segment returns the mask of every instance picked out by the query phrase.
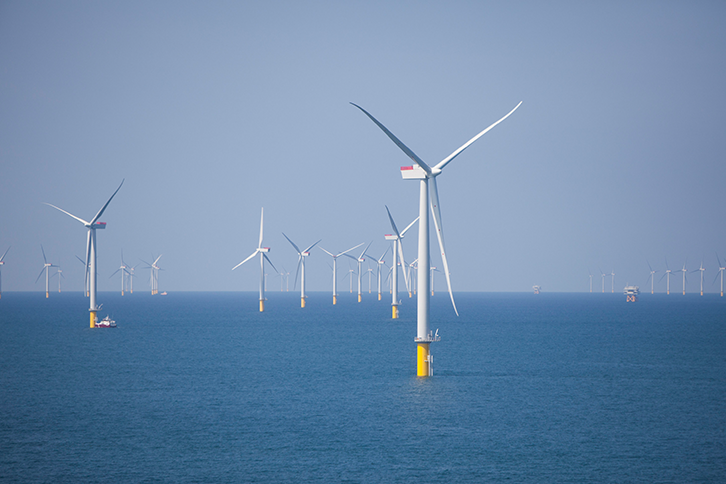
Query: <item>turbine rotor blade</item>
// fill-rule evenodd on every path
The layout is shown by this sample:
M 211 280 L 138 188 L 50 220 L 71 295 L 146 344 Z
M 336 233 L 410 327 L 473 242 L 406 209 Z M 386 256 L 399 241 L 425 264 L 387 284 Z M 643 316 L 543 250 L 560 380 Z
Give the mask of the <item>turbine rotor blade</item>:
M 291 241 L 283 232 L 283 235 L 294 248 L 298 254 L 302 254 L 300 250 L 295 243 Z
M 440 249 L 445 274 L 452 305 L 457 316 L 459 316 L 455 303 L 451 286 L 449 269 L 446 255 L 442 223 L 437 186 L 435 177 L 431 177 L 431 202 L 433 217 Z
M 420 216 L 417 216 L 401 233 L 401 237 L 403 237 L 408 230 L 419 220 Z
M 319 239 L 319 240 L 304 250 L 304 252 L 309 252 L 313 247 L 319 243 L 322 239 Z
M 47 265 L 47 259 L 45 254 L 44 251 L 42 244 L 41 243 L 41 248 L 43 255 L 45 265 L 46 263 Z
M 9 246 L 3 254 L 1 258 L 0 256 L 0 262 L 2 262 L 8 251 L 9 251 L 10 247 Z M 720 266 L 720 262 L 719 260 L 719 264 Z
M 392 228 L 397 236 L 400 238 L 401 236 L 397 228 L 390 212 L 390 211 L 387 206 L 384 205 L 387 211 L 388 215 Z
M 506 115 L 475 136 L 462 146 L 452 153 L 446 158 L 434 166 L 434 170 L 441 170 L 450 162 L 473 143 L 486 133 L 504 120 L 512 114 L 522 103 L 520 100 L 520 103 Z
M 301 266 L 303 257 L 301 256 L 303 255 L 299 255 L 299 257 L 298 262 L 295 274 L 295 277 L 293 289 L 295 290 L 296 285 L 300 271 Z
M 356 104 L 351 102 L 351 104 L 359 109 L 371 119 L 402 151 L 418 165 L 430 176 L 432 172 L 431 168 L 403 143 L 381 123 L 364 109 Z
M 332 257 L 335 258 L 336 256 L 330 252 L 325 249 L 321 247 L 317 247 Z
M 261 211 L 260 233 L 259 239 L 258 248 L 261 248 L 262 247 L 263 235 L 263 222 L 264 208 L 262 208 Z
M 279 272 L 269 258 L 266 253 L 262 252 L 264 258 L 272 267 L 275 271 L 275 272 Z
M 124 178 L 121 183 L 114 193 L 113 194 L 108 200 L 106 203 L 91 221 L 89 225 L 92 225 L 98 220 L 105 210 L 118 191 L 119 191 L 125 180 Z
M 258 250 L 255 250 L 251 255 L 238 264 L 231 269 L 234 270 L 240 266 L 254 257 L 258 252 Z
M 66 211 L 56 206 L 49 203 L 45 203 L 45 204 L 54 208 L 68 215 L 84 224 L 84 225 L 89 227 L 90 223 Z
M 337 255 L 336 257 L 338 257 L 347 253 L 363 245 L 363 243 L 361 243 L 345 251 L 338 254 Z

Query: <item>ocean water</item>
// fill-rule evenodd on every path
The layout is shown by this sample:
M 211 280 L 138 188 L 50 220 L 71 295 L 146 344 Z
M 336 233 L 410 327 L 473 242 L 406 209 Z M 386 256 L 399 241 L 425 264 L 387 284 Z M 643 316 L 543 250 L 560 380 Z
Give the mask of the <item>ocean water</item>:
M 335 307 L 328 293 L 311 293 L 306 309 L 299 309 L 299 293 L 269 292 L 265 313 L 259 313 L 256 293 L 173 293 L 167 296 L 100 294 L 99 298 L 119 328 L 89 330 L 86 298 L 79 294 L 4 293 L 0 302 L 0 481 L 29 483 L 128 482 L 394 482 L 399 483 L 566 482 L 726 482 L 726 300 L 715 295 L 642 295 L 635 305 L 619 294 L 457 294 L 458 319 L 443 292 L 432 299 L 432 329 L 438 328 L 443 341 L 432 345 L 436 375 L 427 379 L 415 378 L 415 301 L 404 296 L 401 320 L 390 320 L 390 298 L 380 302 L 366 292 L 361 304 L 344 291 Z

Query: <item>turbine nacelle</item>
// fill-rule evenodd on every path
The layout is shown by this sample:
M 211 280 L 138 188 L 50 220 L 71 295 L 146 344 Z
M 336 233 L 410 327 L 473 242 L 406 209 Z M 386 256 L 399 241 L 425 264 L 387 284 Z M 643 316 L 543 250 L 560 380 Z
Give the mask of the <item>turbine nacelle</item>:
M 385 240 L 398 240 L 398 236 L 394 234 L 384 234 Z
M 257 249 L 258 252 L 262 252 L 265 253 L 270 252 L 271 249 L 268 247 L 261 247 Z
M 403 179 L 415 179 L 419 180 L 427 178 L 427 174 L 421 167 L 417 165 L 411 166 L 405 166 L 401 167 L 401 173 Z
M 106 223 L 104 222 L 97 222 L 91 226 L 93 227 L 91 228 L 98 229 L 105 229 L 106 227 Z M 90 225 L 89 226 L 90 228 Z

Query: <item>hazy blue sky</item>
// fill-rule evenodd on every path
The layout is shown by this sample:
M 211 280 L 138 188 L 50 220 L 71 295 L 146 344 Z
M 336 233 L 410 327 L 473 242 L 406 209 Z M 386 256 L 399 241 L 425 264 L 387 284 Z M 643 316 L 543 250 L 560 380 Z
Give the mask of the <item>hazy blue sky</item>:
M 230 270 L 257 246 L 260 208 L 265 207 L 265 243 L 277 268 L 295 269 L 296 255 L 280 232 L 305 246 L 322 237 L 322 247 L 335 252 L 369 240 L 376 258 L 385 250 L 390 229 L 384 203 L 403 227 L 417 214 L 418 184 L 402 180 L 398 168 L 411 162 L 351 101 L 366 108 L 427 162 L 434 164 L 522 101 L 521 108 L 451 163 L 438 180 L 454 290 L 464 291 L 528 291 L 537 283 L 546 291 L 585 291 L 590 270 L 599 289 L 599 271 L 615 271 L 618 292 L 627 282 L 645 286 L 649 264 L 663 273 L 666 256 L 672 269 L 706 267 L 706 289 L 715 292 L 716 252 L 726 258 L 726 136 L 726 2 L 705 2 L 90 2 L 2 1 L 0 13 L 0 252 L 12 245 L 2 272 L 3 290 L 42 290 L 42 281 L 33 284 L 42 266 L 41 243 L 51 262 L 62 265 L 68 289 L 81 290 L 86 231 L 77 221 L 41 203 L 50 202 L 89 220 L 123 180 L 127 181 L 102 217 L 109 227 L 99 234 L 99 290 L 116 290 L 121 251 L 130 265 L 162 253 L 160 290 L 257 290 L 257 263 Z M 316 249 L 307 264 L 311 290 L 330 290 L 329 257 Z M 136 290 L 148 288 L 148 271 L 137 270 Z M 415 258 L 416 233 L 406 238 L 407 257 Z M 698 274 L 689 275 L 689 288 L 697 290 Z M 268 290 L 279 287 L 279 279 L 270 279 Z M 342 260 L 340 276 L 349 268 Z

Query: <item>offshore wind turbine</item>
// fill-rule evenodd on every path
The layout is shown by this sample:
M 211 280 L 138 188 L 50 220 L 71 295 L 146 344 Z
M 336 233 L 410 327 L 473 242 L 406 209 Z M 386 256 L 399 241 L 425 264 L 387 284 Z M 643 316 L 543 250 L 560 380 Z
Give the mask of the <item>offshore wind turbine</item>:
M 113 277 L 116 273 L 121 272 L 121 295 L 124 296 L 124 292 L 126 287 L 125 279 L 128 272 L 128 267 L 125 263 L 123 259 L 123 253 L 122 251 L 121 256 L 122 264 L 119 269 L 116 270 L 109 278 L 109 279 Z
M 651 282 L 651 294 L 654 294 L 654 273 L 655 275 L 658 271 L 657 270 L 653 270 L 648 261 L 646 261 L 649 267 L 650 273 L 649 279 Z M 646 283 L 647 285 L 647 280 Z
M 409 229 L 419 220 L 418 215 L 403 231 L 399 232 L 388 207 L 385 206 L 394 234 L 386 234 L 384 239 L 393 241 L 393 260 L 391 276 L 392 312 L 392 319 L 397 319 L 399 316 L 398 306 L 400 305 L 398 278 L 398 267 L 399 261 L 406 286 L 408 289 L 408 281 L 406 272 L 407 268 L 404 257 L 403 251 L 402 240 Z
M 48 262 L 42 245 L 41 244 L 41 248 L 44 260 L 44 264 L 43 268 L 36 279 L 35 284 L 39 280 L 45 270 L 46 277 L 45 275 L 45 288 L 46 298 L 50 297 L 49 296 L 49 268 L 52 267 L 59 267 L 59 266 L 52 264 Z
M 100 309 L 96 302 L 97 284 L 97 267 L 96 230 L 106 228 L 106 222 L 97 222 L 123 184 L 123 179 L 120 185 L 106 203 L 90 221 L 86 221 L 62 209 L 51 204 L 46 204 L 68 215 L 82 223 L 88 229 L 86 251 L 86 277 L 90 277 L 89 287 L 90 303 L 90 327 L 95 328 L 96 319 L 96 314 Z
M 387 247 L 383 254 L 376 260 L 377 266 L 377 280 L 378 300 L 380 301 L 382 298 L 381 270 L 381 266 L 385 264 L 384 258 L 390 248 L 391 247 Z M 394 262 L 395 265 L 395 259 Z
M 722 296 L 723 298 L 723 273 L 725 269 L 726 271 L 726 267 L 722 266 L 722 264 L 718 255 L 716 253 L 718 262 L 719 272 L 714 280 L 714 284 L 720 273 L 721 282 L 720 291 L 721 298 Z M 2 259 L 0 259 L 1 263 Z
M 703 296 L 703 280 L 705 268 L 703 268 L 703 262 L 702 262 L 699 269 L 690 272 L 700 272 L 700 295 Z
M 604 287 L 606 274 L 604 273 L 600 270 L 601 274 L 601 278 L 602 278 L 601 282 L 602 288 L 602 293 L 604 293 Z
M 362 273 L 362 264 L 365 260 L 364 257 L 368 249 L 372 243 L 372 240 L 365 248 L 360 255 L 356 258 L 348 254 L 344 254 L 348 257 L 354 260 L 356 260 L 357 264 L 357 278 L 358 298 L 358 302 L 362 301 L 361 281 Z M 351 283 L 352 285 L 352 278 Z
M 450 275 L 445 249 L 442 223 L 436 177 L 440 175 L 447 164 L 482 136 L 513 113 L 521 105 L 521 101 L 516 107 L 496 122 L 476 135 L 433 167 L 429 166 L 376 119 L 360 106 L 353 104 L 371 119 L 416 165 L 401 168 L 403 179 L 419 180 L 419 233 L 418 250 L 419 270 L 423 276 L 418 278 L 417 321 L 417 372 L 417 376 L 430 376 L 433 371 L 430 353 L 430 343 L 440 340 L 438 333 L 434 335 L 429 329 L 430 305 L 429 282 L 429 205 L 431 207 L 445 274 L 453 308 L 458 316 L 451 288 Z
M 337 258 L 363 245 L 363 243 L 361 243 L 347 250 L 340 253 L 334 255 L 334 254 L 321 247 L 318 248 L 322 250 L 333 258 L 333 263 L 332 268 L 333 276 L 332 280 L 333 288 L 333 305 L 337 305 Z
M 589 272 L 589 287 L 590 291 L 588 292 L 592 293 L 592 278 L 593 276 L 591 272 Z
M 310 250 L 322 240 L 321 239 L 312 244 L 302 251 L 298 247 L 290 238 L 283 233 L 283 235 L 293 247 L 298 254 L 298 265 L 297 265 L 295 282 L 293 287 L 295 287 L 297 281 L 298 273 L 301 275 L 301 308 L 305 308 L 306 303 L 305 280 L 305 258 L 310 256 Z
M 667 262 L 667 258 L 665 258 L 666 270 L 664 274 L 661 278 L 661 282 L 663 278 L 666 278 L 667 282 L 667 293 L 669 296 L 670 292 L 670 276 L 672 272 L 672 270 L 670 270 Z
M 58 292 L 61 293 L 61 278 L 65 278 L 62 273 L 62 271 L 59 266 L 56 272 L 52 277 L 58 276 Z
M 234 270 L 255 256 L 259 254 L 260 264 L 260 273 L 259 296 L 260 299 L 259 304 L 260 313 L 264 311 L 265 291 L 265 282 L 264 261 L 266 260 L 277 273 L 277 269 L 266 254 L 270 251 L 270 247 L 262 247 L 263 235 L 263 221 L 264 209 L 262 208 L 261 213 L 260 232 L 258 246 L 256 250 L 247 258 L 231 269 Z
M 682 272 L 683 276 L 683 281 L 682 285 L 683 295 L 687 294 L 686 293 L 686 276 L 687 272 L 686 267 L 686 262 L 684 262 L 683 268 L 680 270 L 675 272 Z
M 149 263 L 142 260 L 141 261 L 148 265 L 144 268 L 150 269 L 150 279 L 151 295 L 155 295 L 158 294 L 158 273 L 160 268 L 157 264 L 163 254 L 155 259 L 153 263 Z
M 5 264 L 4 259 L 6 255 L 10 248 L 9 246 L 0 258 L 0 297 L 1 299 L 2 291 L 2 284 L 1 286 L 2 280 L 1 276 L 2 272 L 2 268 L 4 265 Z
M 611 274 L 611 292 L 614 293 L 614 277 L 615 275 L 614 270 L 612 270 L 610 276 Z

